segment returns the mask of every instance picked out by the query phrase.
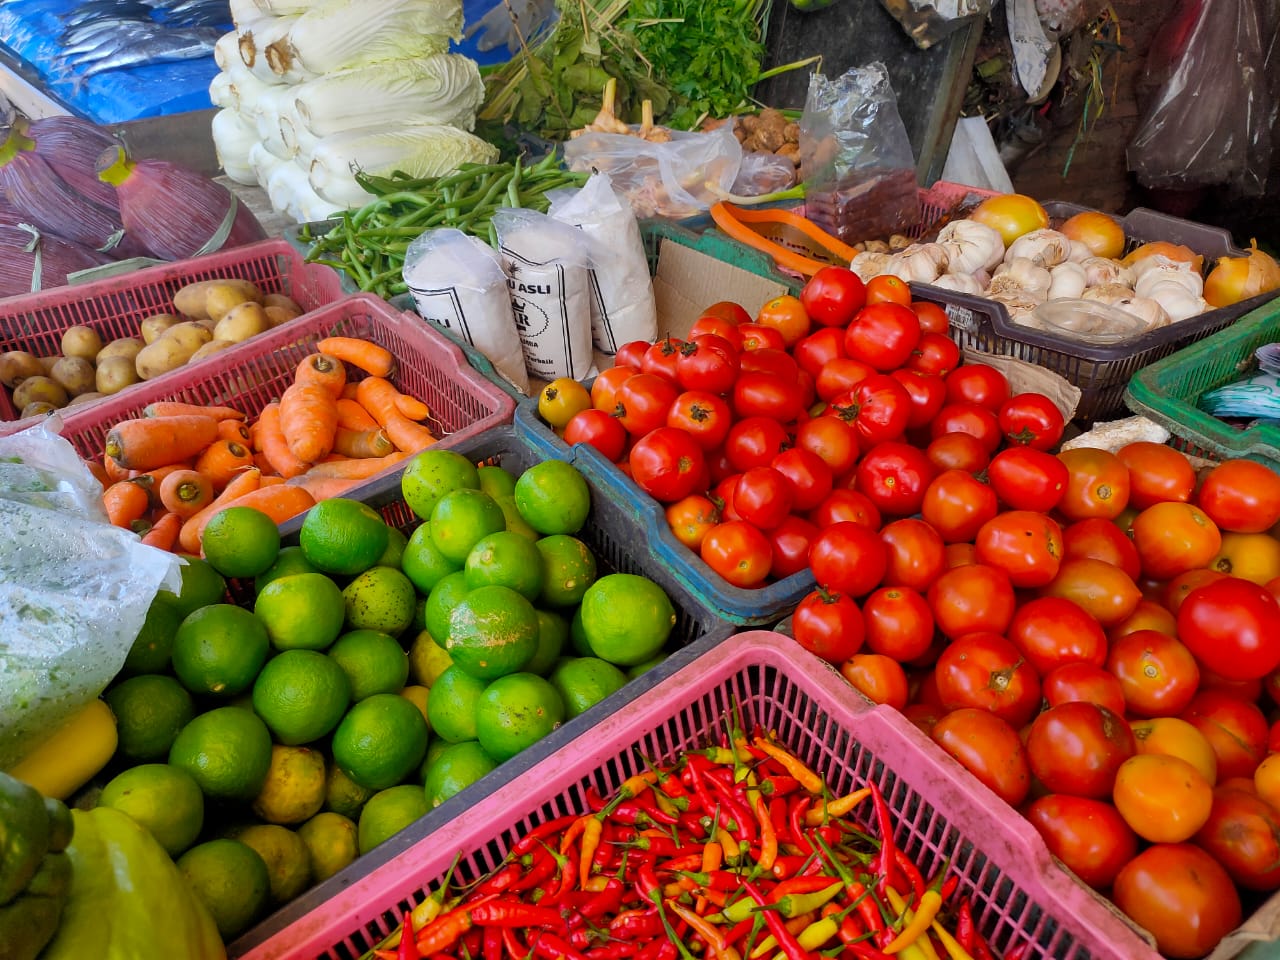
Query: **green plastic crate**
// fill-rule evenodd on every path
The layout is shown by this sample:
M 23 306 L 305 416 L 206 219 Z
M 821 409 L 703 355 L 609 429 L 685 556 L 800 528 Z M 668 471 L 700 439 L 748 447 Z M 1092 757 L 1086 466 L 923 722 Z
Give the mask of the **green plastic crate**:
M 1280 341 L 1280 300 L 1274 300 L 1241 317 L 1236 323 L 1135 373 L 1123 398 L 1129 409 L 1162 425 L 1172 433 L 1171 444 L 1188 454 L 1214 460 L 1243 458 L 1258 461 L 1280 471 L 1280 425 L 1264 423 L 1240 429 L 1205 412 L 1196 405 L 1199 397 L 1207 391 L 1257 373 L 1254 351 L 1265 344 Z

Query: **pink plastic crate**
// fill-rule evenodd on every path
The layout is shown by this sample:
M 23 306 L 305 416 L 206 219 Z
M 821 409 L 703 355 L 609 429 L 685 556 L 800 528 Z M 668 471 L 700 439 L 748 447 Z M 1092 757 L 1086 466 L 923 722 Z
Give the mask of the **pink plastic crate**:
M 404 911 L 423 901 L 459 855 L 458 882 L 469 882 L 495 867 L 521 834 L 553 817 L 586 811 L 585 790 L 592 785 L 606 795 L 643 768 L 642 756 L 669 760 L 677 751 L 704 746 L 732 708 L 739 708 L 745 722 L 775 730 L 780 739 L 823 776 L 837 795 L 872 780 L 880 787 L 898 819 L 897 841 L 928 875 L 949 862 L 960 878 L 960 891 L 974 900 L 979 928 L 999 952 L 1029 940 L 1029 956 L 1057 960 L 1158 960 L 1158 955 L 1112 907 L 1056 866 L 1035 829 L 930 742 L 897 712 L 865 701 L 831 668 L 796 648 L 794 641 L 772 632 L 740 633 L 716 647 L 432 833 L 415 835 L 412 827 L 387 843 L 383 858 L 358 880 L 336 876 L 306 904 L 285 908 L 245 937 L 255 945 L 241 955 L 256 960 L 303 958 L 354 960 L 396 927 Z
M 105 340 L 139 335 L 141 321 L 156 313 L 173 312 L 173 293 L 189 282 L 223 278 L 251 280 L 267 293 L 283 293 L 295 300 L 307 312 L 345 297 L 338 273 L 327 266 L 306 263 L 301 254 L 280 238 L 222 251 L 211 255 L 143 269 L 117 277 L 0 300 L 0 348 L 4 350 L 24 350 L 39 356 L 58 355 L 62 333 L 71 326 L 85 325 L 97 330 Z M 0 421 L 14 420 L 20 412 L 14 409 L 10 391 L 0 387 Z

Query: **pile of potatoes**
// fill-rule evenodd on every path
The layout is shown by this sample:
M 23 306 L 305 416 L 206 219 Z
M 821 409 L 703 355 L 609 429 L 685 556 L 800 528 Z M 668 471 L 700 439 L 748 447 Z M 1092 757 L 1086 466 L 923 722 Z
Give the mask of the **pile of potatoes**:
M 72 326 L 62 333 L 59 356 L 39 357 L 22 350 L 0 354 L 0 383 L 13 390 L 13 404 L 23 418 L 112 395 L 136 383 L 151 379 L 211 355 L 297 317 L 303 312 L 297 303 L 283 294 L 265 294 L 252 282 L 234 279 L 193 282 L 175 292 L 172 312 L 152 315 L 141 322 L 138 336 L 116 339 L 105 343 L 99 333 L 89 326 Z

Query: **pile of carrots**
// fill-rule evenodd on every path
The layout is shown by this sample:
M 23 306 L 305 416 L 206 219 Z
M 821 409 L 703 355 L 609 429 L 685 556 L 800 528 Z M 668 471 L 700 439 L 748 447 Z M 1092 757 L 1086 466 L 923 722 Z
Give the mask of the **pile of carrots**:
M 435 442 L 434 434 L 422 422 L 431 414 L 426 404 L 398 390 L 388 379 L 394 368 L 394 357 L 382 347 L 358 338 L 328 337 L 298 365 L 293 383 L 250 424 L 245 412 L 229 407 L 170 402 L 150 403 L 142 417 L 116 424 L 107 435 L 102 462 L 89 464 L 104 486 L 103 503 L 110 522 L 142 534 L 144 544 L 199 555 L 203 528 L 216 512 L 231 506 L 255 507 L 280 523 L 312 507 L 317 501 L 343 494 Z M 348 368 L 360 370 L 365 376 L 348 382 Z

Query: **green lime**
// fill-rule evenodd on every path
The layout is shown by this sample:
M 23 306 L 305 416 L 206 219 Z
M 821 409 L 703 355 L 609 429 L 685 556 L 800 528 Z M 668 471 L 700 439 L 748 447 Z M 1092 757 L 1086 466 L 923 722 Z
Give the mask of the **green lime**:
M 586 591 L 596 579 L 597 569 L 595 557 L 585 543 L 578 539 L 567 535 L 553 535 L 538 539 L 536 545 L 544 561 L 545 576 L 543 589 L 539 598 L 544 603 L 558 607 L 567 607 L 579 604 Z
M 477 468 L 477 473 L 479 484 L 479 489 L 495 499 L 505 495 L 512 495 L 515 489 L 516 477 L 508 471 L 500 466 L 494 465 L 484 465 Z
M 435 808 L 497 768 L 498 762 L 475 740 L 446 746 L 426 770 L 424 778 L 424 793 L 430 808 Z
M 560 657 L 569 639 L 569 624 L 560 614 L 540 610 L 536 610 L 539 625 L 537 650 L 534 656 L 525 667 L 525 671 L 546 677 Z
M 506 530 L 519 535 L 531 541 L 535 541 L 541 537 L 540 533 L 527 523 L 517 508 L 514 494 L 505 494 L 494 498 L 502 511 L 506 522 Z
M 342 630 L 345 617 L 345 605 L 342 592 L 330 577 L 321 573 L 298 573 L 273 580 L 260 591 L 255 601 L 254 612 L 265 625 L 272 645 L 278 650 L 302 649 L 323 650 L 333 643 Z
M 375 791 L 361 786 L 353 781 L 337 764 L 331 764 L 328 769 L 325 798 L 323 808 L 355 820 L 363 806 Z
M 144 674 L 126 680 L 106 692 L 104 698 L 116 718 L 119 751 L 121 755 L 135 761 L 159 760 L 166 757 L 178 733 L 195 715 L 193 700 L 189 693 L 171 676 Z
M 340 665 L 323 653 L 309 650 L 289 650 L 277 655 L 266 664 L 253 686 L 252 708 L 263 720 L 280 743 L 291 746 L 310 743 L 326 735 L 339 723 L 350 702 L 350 683 Z
M 649 660 L 661 650 L 676 622 L 676 614 L 670 600 L 660 586 L 643 577 L 630 574 L 611 574 L 597 580 L 585 593 L 581 607 L 583 627 L 594 655 L 619 666 L 631 666 Z
M 450 574 L 440 580 L 428 595 L 424 613 L 427 630 L 436 643 L 444 647 L 447 637 L 449 619 L 454 608 L 471 590 L 467 583 L 466 572 L 460 569 L 455 573 Z
M 157 593 L 148 610 L 142 626 L 130 649 L 123 666 L 123 672 L 133 674 L 161 673 L 168 668 L 173 644 L 176 633 L 185 616 L 178 600 L 170 592 L 162 591 Z M 220 594 L 218 600 L 224 599 Z
M 279 531 L 275 521 L 255 508 L 231 506 L 216 512 L 206 525 L 201 536 L 201 547 L 205 557 L 217 572 L 227 577 L 254 577 L 266 571 L 276 560 L 280 545 Z
M 415 784 L 404 784 L 376 792 L 365 804 L 358 821 L 358 850 L 362 856 L 430 812 L 422 787 Z
M 548 734 L 564 721 L 566 713 L 565 705 L 554 686 L 545 679 L 530 673 L 516 673 L 496 679 L 484 690 L 476 706 L 477 739 L 486 752 L 499 762 L 510 759 Z
M 373 630 L 396 636 L 404 632 L 411 624 L 416 608 L 417 594 L 411 581 L 397 569 L 384 566 L 376 566 L 363 572 L 341 591 L 345 606 L 346 623 L 349 628 Z
M 471 591 L 454 608 L 450 615 L 445 646 L 456 664 L 479 679 L 490 680 L 522 670 L 537 652 L 539 627 L 536 612 L 528 600 L 515 591 L 503 586 L 485 586 Z
M 183 621 L 176 634 L 172 654 L 172 666 L 179 679 L 193 693 L 229 697 L 237 695 L 250 687 L 266 660 L 270 645 L 266 627 L 253 612 L 228 604 L 215 604 L 196 611 Z
M 415 639 L 409 651 L 410 677 L 415 683 L 429 688 L 434 685 L 437 679 L 453 662 L 447 651 L 435 641 L 427 631 L 423 630 Z
M 388 566 L 399 570 L 402 566 L 402 557 L 407 544 L 407 536 L 396 528 L 388 525 L 388 541 L 386 549 L 376 562 L 376 566 Z
M 629 679 L 635 679 L 667 659 L 668 655 L 664 653 L 660 653 L 650 659 L 639 664 L 628 667 L 625 673 Z
M 310 856 L 313 880 L 318 883 L 337 873 L 352 863 L 358 855 L 356 824 L 352 819 L 331 811 L 324 811 L 298 827 L 297 833 L 307 847 Z
M 418 780 L 425 783 L 427 772 L 436 759 L 446 750 L 454 745 L 449 742 L 438 738 L 434 738 L 430 742 L 422 764 L 420 767 Z
M 408 658 L 398 642 L 393 637 L 377 631 L 363 629 L 350 632 L 339 638 L 327 654 L 346 672 L 351 685 L 351 700 L 357 702 L 377 693 L 398 693 L 407 683 L 409 668 Z
M 424 522 L 417 527 L 409 538 L 402 557 L 401 569 L 419 591 L 426 595 L 446 576 L 461 569 L 461 564 L 449 559 L 437 549 L 431 537 L 431 530 L 429 522 Z
M 265 781 L 271 762 L 271 735 L 263 721 L 252 712 L 236 707 L 221 707 L 197 716 L 181 730 L 170 751 L 167 762 L 185 770 L 192 775 L 206 796 L 249 801 L 257 795 Z
M 465 456 L 447 450 L 428 449 L 418 454 L 409 461 L 401 480 L 401 492 L 410 509 L 421 519 L 428 520 L 436 504 L 445 494 L 461 488 L 480 489 L 478 470 Z
M 578 656 L 592 657 L 596 656 L 590 645 L 583 623 L 581 606 L 574 610 L 570 623 L 570 643 L 572 651 Z
M 462 564 L 476 543 L 489 534 L 504 530 L 506 526 L 505 516 L 492 498 L 478 490 L 460 489 L 446 494 L 437 502 L 430 519 L 430 535 L 434 544 L 441 554 L 452 562 Z
M 628 677 L 616 666 L 598 658 L 582 657 L 566 659 L 556 666 L 549 679 L 563 700 L 569 719 L 574 718 L 621 688 L 628 682 Z
M 543 555 L 529 538 L 505 530 L 488 535 L 475 544 L 465 561 L 465 571 L 468 585 L 473 589 L 489 585 L 509 587 L 533 602 L 542 591 L 544 578 Z
M 208 909 L 223 940 L 228 943 L 243 932 L 265 912 L 270 900 L 270 880 L 268 870 L 262 858 L 255 850 L 238 840 L 224 838 L 208 841 L 190 849 L 177 860 L 177 867 L 195 894 Z
M 440 738 L 449 742 L 460 742 L 476 738 L 475 712 L 478 701 L 486 686 L 485 681 L 478 679 L 455 665 L 448 668 L 441 674 L 432 687 L 427 706 L 430 729 Z
M 517 481 L 514 495 L 517 508 L 528 524 L 543 535 L 576 534 L 584 524 L 590 509 L 590 493 L 585 480 L 576 468 L 562 461 L 550 460 L 535 465 L 524 472 Z
M 320 810 L 324 802 L 326 786 L 326 775 L 324 758 L 319 752 L 304 747 L 275 744 L 272 749 L 270 766 L 263 786 L 252 803 L 252 809 L 263 821 L 275 824 L 298 824 L 308 819 Z
M 181 568 L 181 584 L 180 591 L 176 598 L 176 604 L 180 614 L 184 618 L 197 609 L 211 604 L 223 602 L 226 598 L 227 586 L 224 578 L 208 561 L 202 558 L 181 554 L 181 558 L 184 562 Z M 165 590 L 160 592 L 174 603 L 174 595 Z
M 255 593 L 261 593 L 268 584 L 281 578 L 298 574 L 319 572 L 306 558 L 300 546 L 292 545 L 281 548 L 274 563 L 265 571 L 255 578 Z
M 184 769 L 164 763 L 149 763 L 127 769 L 108 782 L 98 797 L 98 806 L 114 808 L 127 815 L 149 831 L 170 856 L 176 857 L 196 840 L 204 823 L 204 797 L 195 779 Z
M 395 694 L 375 694 L 352 706 L 333 734 L 332 749 L 335 762 L 357 783 L 368 788 L 379 790 L 398 784 L 416 769 L 424 756 L 428 740 L 427 723 L 415 705 Z
M 375 510 L 361 502 L 341 497 L 322 500 L 306 513 L 299 534 L 299 543 L 306 559 L 322 572 L 350 575 L 358 574 L 374 566 L 387 548 L 389 537 L 387 524 Z
M 271 901 L 277 904 L 284 904 L 294 899 L 307 889 L 311 881 L 311 858 L 307 846 L 300 836 L 292 830 L 276 824 L 257 824 L 238 831 L 233 838 L 254 850 L 263 860 L 267 868 Z

